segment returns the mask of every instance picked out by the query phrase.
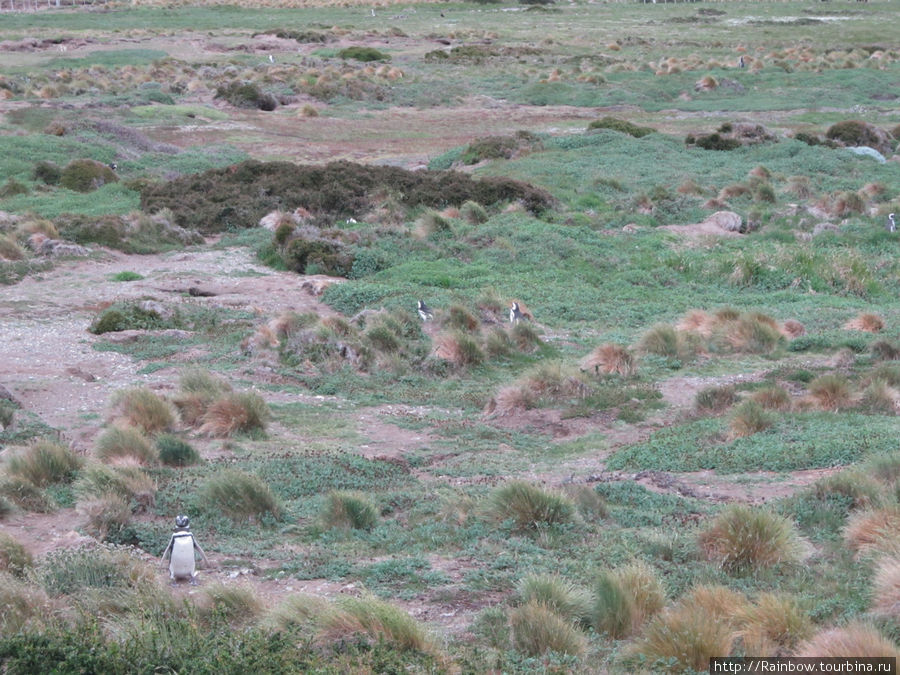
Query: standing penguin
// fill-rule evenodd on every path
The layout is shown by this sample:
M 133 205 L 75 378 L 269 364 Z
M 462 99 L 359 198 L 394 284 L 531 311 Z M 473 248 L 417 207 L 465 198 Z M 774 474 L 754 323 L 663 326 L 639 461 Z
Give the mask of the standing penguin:
M 163 563 L 167 555 L 170 555 L 169 569 L 170 573 L 170 579 L 174 582 L 187 577 L 192 585 L 196 585 L 196 568 L 194 551 L 196 550 L 205 564 L 209 564 L 207 557 L 189 529 L 189 518 L 185 515 L 178 515 L 175 522 L 176 530 L 172 534 L 166 548 L 161 557 Z

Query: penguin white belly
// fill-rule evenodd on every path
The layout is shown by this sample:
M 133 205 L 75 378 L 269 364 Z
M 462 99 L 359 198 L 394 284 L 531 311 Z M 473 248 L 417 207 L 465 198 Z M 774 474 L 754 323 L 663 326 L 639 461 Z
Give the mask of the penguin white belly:
M 193 538 L 190 534 L 185 535 L 175 535 L 173 542 L 170 563 L 170 574 L 172 578 L 194 577 L 195 571 L 195 562 Z

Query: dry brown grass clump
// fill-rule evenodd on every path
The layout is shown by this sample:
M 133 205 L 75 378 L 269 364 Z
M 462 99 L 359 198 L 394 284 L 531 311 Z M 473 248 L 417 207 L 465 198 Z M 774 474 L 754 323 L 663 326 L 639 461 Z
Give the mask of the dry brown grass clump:
M 894 644 L 883 636 L 874 626 L 861 622 L 853 622 L 843 627 L 827 629 L 817 634 L 798 647 L 795 656 L 808 657 L 899 657 L 900 652 Z
M 236 584 L 215 583 L 204 587 L 197 605 L 201 615 L 206 618 L 210 618 L 214 616 L 223 618 L 231 624 L 245 624 L 257 618 L 262 614 L 264 607 L 263 601 L 257 594 L 253 586 L 247 583 Z
M 729 437 L 733 439 L 750 436 L 769 428 L 776 422 L 772 414 L 761 405 L 758 401 L 751 399 L 744 401 L 735 408 L 729 424 Z
M 711 337 L 713 327 L 715 323 L 715 318 L 703 310 L 690 310 L 675 326 L 676 330 L 684 332 L 691 332 L 696 333 L 705 338 Z
M 232 391 L 231 386 L 224 380 L 204 369 L 194 369 L 186 371 L 181 375 L 178 394 L 174 397 L 174 402 L 180 413 L 181 418 L 186 424 L 194 426 L 200 423 L 210 404 L 219 397 Z
M 780 331 L 787 339 L 791 340 L 806 334 L 805 326 L 799 321 L 792 319 L 788 319 L 781 324 Z
M 691 608 L 698 612 L 702 613 L 731 626 L 736 626 L 741 613 L 751 605 L 744 594 L 719 584 L 702 584 L 693 587 L 679 600 L 678 605 Z
M 558 362 L 543 363 L 532 369 L 510 385 L 501 388 L 486 408 L 486 412 L 502 415 L 518 410 L 523 410 L 535 407 L 542 401 L 555 402 L 588 395 L 591 389 L 582 379 L 582 374 L 562 365 Z
M 782 656 L 789 655 L 799 642 L 810 637 L 813 631 L 813 624 L 809 616 L 792 596 L 773 593 L 762 593 L 753 604 L 742 609 L 736 617 L 741 626 L 740 634 L 746 654 L 756 656 Z
M 882 551 L 897 550 L 900 546 L 900 509 L 896 505 L 884 508 L 861 511 L 851 515 L 843 531 L 844 542 L 851 550 L 860 555 Z
M 570 622 L 559 615 L 551 608 L 539 602 L 531 602 L 511 610 L 510 617 L 513 642 L 517 650 L 533 657 L 538 657 L 550 651 L 577 656 L 583 654 L 587 647 L 587 640 L 583 633 Z
M 791 398 L 789 393 L 783 388 L 779 386 L 773 386 L 758 390 L 751 395 L 751 399 L 761 405 L 764 409 L 768 410 L 785 411 L 790 409 L 791 405 Z
M 871 610 L 874 614 L 894 620 L 900 619 L 900 559 L 895 555 L 884 557 L 879 563 L 874 582 L 873 602 Z
M 461 369 L 480 364 L 484 359 L 484 354 L 476 339 L 466 333 L 459 331 L 448 333 L 443 333 L 435 337 L 433 354 L 438 358 L 448 362 L 457 368 Z
M 146 387 L 139 387 L 116 392 L 112 400 L 112 417 L 117 423 L 134 427 L 141 429 L 144 433 L 153 434 L 171 429 L 177 420 L 171 405 Z
M 813 380 L 809 385 L 809 394 L 818 408 L 828 411 L 834 411 L 849 407 L 852 403 L 852 392 L 849 380 L 845 376 L 838 374 L 825 374 Z
M 598 374 L 617 374 L 623 376 L 633 376 L 636 370 L 635 358 L 624 346 L 610 343 L 606 343 L 597 347 L 583 360 L 581 365 L 584 370 Z
M 214 401 L 207 409 L 202 418 L 202 425 L 199 432 L 218 437 L 226 437 L 238 432 L 248 432 L 256 430 L 264 430 L 271 416 L 269 409 L 263 398 L 256 393 L 229 393 Z
M 813 195 L 813 191 L 810 185 L 810 180 L 808 176 L 799 175 L 797 176 L 790 176 L 787 180 L 787 185 L 784 191 L 800 199 L 808 199 Z
M 872 313 L 862 313 L 844 324 L 843 328 L 847 330 L 851 330 L 874 333 L 882 331 L 885 325 L 883 320 L 879 315 Z
M 615 570 L 615 575 L 622 588 L 631 600 L 631 609 L 632 633 L 636 633 L 649 619 L 659 613 L 665 605 L 665 590 L 655 570 L 644 562 L 639 561 Z

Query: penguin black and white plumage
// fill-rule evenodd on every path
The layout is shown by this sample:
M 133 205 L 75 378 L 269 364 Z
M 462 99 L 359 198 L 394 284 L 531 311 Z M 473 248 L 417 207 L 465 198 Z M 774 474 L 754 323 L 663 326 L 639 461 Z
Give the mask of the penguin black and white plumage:
M 172 534 L 166 548 L 161 557 L 165 562 L 166 555 L 170 556 L 169 570 L 171 579 L 174 583 L 181 579 L 189 578 L 191 585 L 196 585 L 196 566 L 195 549 L 205 564 L 209 564 L 207 557 L 189 529 L 189 518 L 184 515 L 178 515 L 176 519 L 176 530 Z
M 426 305 L 424 301 L 418 299 L 417 304 L 417 310 L 420 317 L 424 323 L 434 318 L 432 310 Z
M 511 306 L 509 313 L 509 317 L 510 323 L 518 324 L 520 320 L 524 320 L 526 317 L 522 312 L 520 308 L 519 303 L 514 301 Z
M 888 214 L 888 219 L 887 228 L 889 232 L 896 232 L 897 226 L 895 220 L 895 214 L 893 213 Z

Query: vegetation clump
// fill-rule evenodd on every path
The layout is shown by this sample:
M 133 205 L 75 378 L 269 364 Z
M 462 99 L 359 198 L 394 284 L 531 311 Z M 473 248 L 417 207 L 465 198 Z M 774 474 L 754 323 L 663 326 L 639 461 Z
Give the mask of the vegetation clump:
M 832 141 L 836 141 L 845 146 L 865 146 L 873 148 L 883 155 L 888 156 L 892 153 L 894 144 L 890 134 L 871 124 L 860 120 L 846 120 L 832 125 L 826 132 L 826 138 Z
M 795 562 L 799 560 L 801 549 L 799 539 L 792 522 L 772 512 L 740 505 L 727 507 L 699 536 L 700 546 L 709 560 L 715 561 L 730 572 L 746 572 L 786 562 Z
M 221 85 L 216 89 L 216 97 L 223 99 L 232 105 L 239 108 L 254 108 L 265 111 L 271 111 L 276 109 L 278 101 L 272 94 L 262 91 L 257 84 L 250 82 L 233 81 L 227 84 Z
M 477 180 L 457 172 L 425 171 L 414 172 L 390 166 L 367 166 L 346 162 L 334 162 L 321 166 L 300 166 L 285 162 L 248 161 L 231 167 L 178 178 L 163 184 L 146 186 L 141 192 L 141 208 L 151 212 L 169 208 L 179 226 L 207 233 L 233 228 L 254 227 L 264 215 L 287 204 L 302 205 L 317 217 L 327 222 L 339 218 L 359 218 L 376 206 L 378 195 L 386 191 L 400 195 L 400 201 L 407 210 L 420 206 L 442 208 L 472 200 L 487 206 L 500 202 L 521 201 L 531 212 L 539 212 L 549 207 L 553 200 L 546 191 L 512 179 L 488 177 Z
M 351 59 L 363 62 L 384 61 L 391 61 L 391 56 L 377 49 L 371 47 L 357 46 L 353 46 L 342 49 L 338 52 L 338 57 L 344 59 Z
M 201 459 L 199 454 L 196 449 L 187 442 L 171 434 L 160 434 L 156 440 L 156 448 L 159 456 L 159 460 L 165 465 L 182 467 L 192 465 L 198 463 Z
M 377 522 L 377 512 L 373 504 L 363 496 L 344 492 L 331 491 L 327 498 L 321 514 L 322 522 L 326 527 L 365 530 L 371 530 Z
M 259 520 L 266 516 L 280 521 L 284 514 L 284 509 L 272 492 L 268 485 L 257 476 L 234 470 L 224 470 L 209 480 L 202 493 L 204 500 L 212 511 L 221 512 L 237 521 Z
M 118 182 L 119 178 L 110 167 L 98 161 L 87 159 L 78 159 L 67 164 L 60 174 L 59 183 L 62 187 L 78 192 L 90 192 L 110 183 Z
M 622 133 L 627 134 L 636 138 L 641 138 L 656 131 L 653 127 L 640 126 L 626 120 L 622 120 L 614 117 L 607 116 L 597 120 L 592 121 L 588 126 L 588 130 L 597 129 L 608 129 Z
M 494 159 L 509 159 L 524 153 L 543 149 L 543 144 L 538 136 L 526 131 L 520 131 L 511 136 L 490 136 L 477 139 L 469 144 L 464 150 L 460 160 L 463 164 L 470 165 L 482 161 Z
M 551 525 L 570 522 L 576 514 L 574 504 L 565 496 L 549 492 L 531 484 L 520 481 L 513 481 L 496 489 L 491 497 L 489 510 L 493 517 L 500 521 L 510 520 L 518 530 L 534 530 Z
M 7 471 L 12 475 L 18 476 L 27 480 L 39 487 L 44 487 L 51 484 L 72 482 L 83 460 L 68 447 L 51 441 L 43 440 L 34 443 L 22 452 L 10 456 L 7 463 Z

